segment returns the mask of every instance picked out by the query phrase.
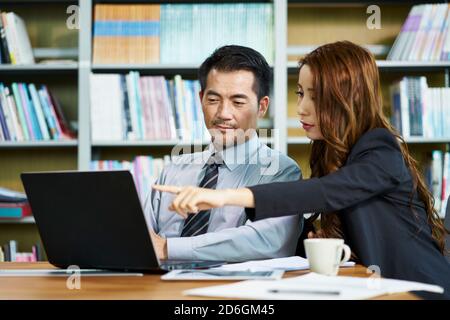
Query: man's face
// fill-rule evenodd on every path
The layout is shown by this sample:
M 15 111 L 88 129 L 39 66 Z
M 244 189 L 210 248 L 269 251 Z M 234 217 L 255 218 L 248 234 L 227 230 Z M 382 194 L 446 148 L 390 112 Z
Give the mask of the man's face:
M 207 76 L 206 87 L 204 91 L 200 92 L 200 97 L 206 125 L 211 134 L 214 143 L 217 145 L 229 146 L 233 144 L 239 144 L 249 139 L 257 127 L 257 119 L 264 116 L 269 104 L 269 97 L 263 97 L 259 102 L 254 88 L 254 84 L 255 78 L 252 72 L 243 70 L 228 72 L 223 72 L 212 69 Z

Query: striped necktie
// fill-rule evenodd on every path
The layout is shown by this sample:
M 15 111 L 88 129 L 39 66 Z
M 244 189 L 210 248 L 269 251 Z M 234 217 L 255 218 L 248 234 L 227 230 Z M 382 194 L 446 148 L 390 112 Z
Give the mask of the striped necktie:
M 203 210 L 196 214 L 189 214 L 185 221 L 181 235 L 181 237 L 189 237 L 198 235 L 206 233 L 209 223 L 210 214 L 210 210 Z M 206 170 L 205 175 L 198 187 L 205 188 L 215 189 L 217 184 L 218 176 L 218 169 L 220 165 L 214 162 L 208 165 Z M 207 162 L 210 163 L 210 161 Z

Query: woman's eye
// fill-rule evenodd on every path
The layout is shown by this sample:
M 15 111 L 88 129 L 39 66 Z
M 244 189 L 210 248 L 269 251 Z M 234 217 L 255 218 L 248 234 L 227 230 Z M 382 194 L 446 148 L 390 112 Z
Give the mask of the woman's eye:
M 297 96 L 302 97 L 303 97 L 304 93 L 301 91 L 299 90 L 295 92 Z

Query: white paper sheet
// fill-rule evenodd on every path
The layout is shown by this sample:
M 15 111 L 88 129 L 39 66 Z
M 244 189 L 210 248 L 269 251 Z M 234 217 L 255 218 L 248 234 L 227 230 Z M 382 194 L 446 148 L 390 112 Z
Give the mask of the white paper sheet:
M 279 258 L 264 260 L 258 260 L 245 262 L 241 263 L 227 264 L 216 268 L 230 271 L 259 270 L 282 270 L 287 271 L 304 270 L 309 269 L 309 263 L 307 259 L 297 256 L 290 256 L 292 257 Z M 353 262 L 348 262 L 343 265 L 343 267 L 352 267 L 356 264 Z
M 256 272 L 246 271 L 232 271 L 224 270 L 209 269 L 205 270 L 174 270 L 160 277 L 163 280 L 246 280 L 250 279 L 269 280 L 278 280 L 282 278 L 284 271 L 282 270 L 254 271 Z
M 284 279 L 276 281 L 268 281 L 250 280 L 231 284 L 199 288 L 184 291 L 184 295 L 211 297 L 251 299 L 314 300 L 342 300 L 365 299 L 372 298 L 380 295 L 413 291 L 426 291 L 438 293 L 443 293 L 444 289 L 438 286 L 414 282 L 388 279 L 374 278 L 367 278 L 336 276 L 336 277 L 325 276 L 314 273 L 310 273 L 302 276 Z
M 63 277 L 61 276 L 67 277 L 74 274 L 78 274 L 81 276 L 118 276 L 143 276 L 143 273 L 117 272 L 109 271 L 105 270 L 91 269 L 31 269 L 7 269 L 5 270 L 0 270 L 0 277 Z

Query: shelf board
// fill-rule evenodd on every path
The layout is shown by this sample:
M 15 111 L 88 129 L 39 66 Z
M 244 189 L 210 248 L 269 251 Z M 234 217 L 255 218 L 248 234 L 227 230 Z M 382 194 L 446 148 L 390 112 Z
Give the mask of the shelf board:
M 92 143 L 92 147 L 166 147 L 172 147 L 178 145 L 183 146 L 187 146 L 192 145 L 196 146 L 200 145 L 205 146 L 209 144 L 209 141 L 196 141 L 190 142 L 192 141 L 172 140 L 149 140 L 127 141 L 108 141 L 97 141 Z M 260 141 L 267 144 L 273 144 L 273 138 L 269 137 L 260 137 Z
M 0 224 L 35 224 L 35 220 L 34 217 L 24 217 L 26 218 L 16 219 L 7 219 L 9 218 L 4 219 L 0 219 Z
M 450 143 L 450 137 L 446 138 L 435 138 L 415 137 L 408 137 L 410 138 L 405 138 L 406 143 L 411 144 L 437 144 Z M 288 137 L 288 144 L 292 145 L 299 144 L 309 144 L 311 140 L 306 137 Z
M 182 74 L 197 75 L 197 73 L 199 66 L 198 64 L 92 64 L 92 72 L 97 73 L 114 73 L 121 72 L 138 71 L 144 74 L 172 75 L 178 73 Z
M 450 68 L 450 61 L 401 61 L 381 60 L 377 60 L 377 66 L 381 69 L 388 71 L 438 71 L 442 70 L 446 68 Z
M 385 71 L 441 71 L 448 68 L 450 69 L 450 61 L 399 61 L 381 60 L 377 60 L 376 63 L 380 70 Z M 298 61 L 289 61 L 287 64 L 289 74 L 295 74 L 298 70 Z
M 375 3 L 372 1 L 364 0 L 363 1 L 357 0 L 302 0 L 288 0 L 288 4 L 311 5 L 317 6 L 322 5 L 336 6 L 349 5 L 365 6 Z M 427 1 L 415 0 L 406 0 L 402 1 L 394 0 L 378 0 L 375 4 L 382 5 L 407 5 L 422 4 Z M 432 3 L 444 3 L 445 1 L 436 0 Z
M 4 64 L 0 64 L 0 73 L 40 73 L 44 72 L 48 73 L 49 72 L 53 73 L 74 72 L 78 71 L 78 63 L 67 63 L 63 64 L 36 64 L 18 65 Z
M 25 141 L 21 142 L 13 141 L 1 141 L 0 144 L 0 149 L 5 148 L 30 148 L 53 147 L 77 147 L 78 143 L 77 140 L 67 140 L 65 141 Z
M 2 0 L 2 4 L 8 5 L 17 4 L 40 4 L 38 5 L 45 4 L 77 4 L 79 0 Z
M 173 0 L 169 1 L 165 0 L 93 0 L 93 3 L 113 3 L 111 4 L 118 3 L 133 3 L 131 4 L 142 3 L 149 4 L 153 3 L 160 4 L 189 4 L 208 3 L 215 4 L 218 2 L 214 0 Z M 244 0 L 246 1 L 238 0 L 221 0 L 220 3 L 243 3 L 241 2 L 250 3 L 271 2 L 271 0 Z
M 287 46 L 286 52 L 288 56 L 300 56 L 305 55 L 318 47 L 318 45 L 291 45 Z M 391 46 L 389 45 L 374 45 L 369 44 L 367 45 L 363 45 L 363 47 L 370 51 L 374 56 L 386 56 L 389 52 L 391 50 Z
M 438 143 L 436 144 L 450 143 L 450 137 L 431 138 L 423 137 L 407 137 L 409 138 L 405 138 L 406 143 L 411 144 L 429 144 Z
M 176 140 L 147 140 L 125 141 L 112 141 L 107 140 L 103 141 L 98 141 L 92 142 L 92 147 L 139 147 L 143 146 L 148 147 L 170 146 L 181 145 L 205 145 L 209 143 L 208 141 L 204 142 L 200 141 L 193 141 L 195 142 Z
M 137 71 L 142 74 L 161 75 L 172 75 L 176 74 L 189 75 L 193 75 L 197 76 L 198 70 L 200 66 L 199 64 L 92 64 L 91 69 L 93 73 L 123 73 L 131 71 Z

